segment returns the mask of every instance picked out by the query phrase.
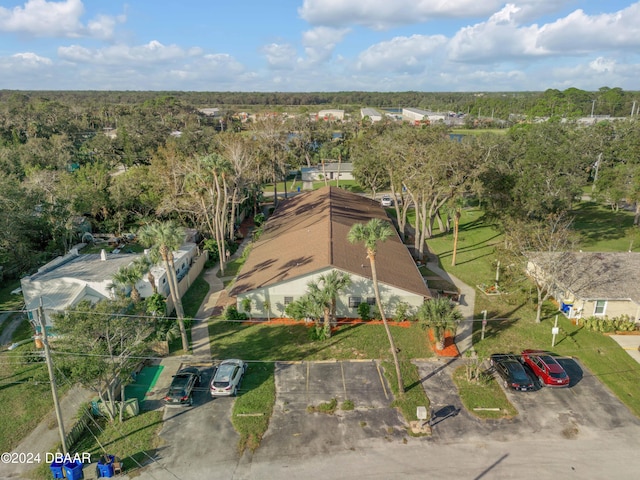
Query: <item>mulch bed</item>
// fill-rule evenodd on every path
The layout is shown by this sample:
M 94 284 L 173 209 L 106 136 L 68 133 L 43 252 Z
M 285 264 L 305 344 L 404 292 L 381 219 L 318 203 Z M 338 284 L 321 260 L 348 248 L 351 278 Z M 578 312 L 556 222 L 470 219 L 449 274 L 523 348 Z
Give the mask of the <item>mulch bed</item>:
M 267 324 L 294 325 L 300 324 L 310 326 L 314 325 L 314 322 L 309 322 L 302 320 L 297 320 L 289 318 L 272 318 L 269 320 L 256 318 L 246 322 L 246 324 L 261 323 Z M 364 323 L 376 325 L 381 325 L 384 323 L 380 320 L 370 320 L 364 321 L 360 319 L 348 319 L 344 318 L 337 321 L 338 327 L 345 325 L 361 324 Z M 409 328 L 412 322 L 406 321 L 400 322 L 388 321 L 389 325 L 398 327 Z
M 448 331 L 445 335 L 444 349 L 440 350 L 436 349 L 436 343 L 434 335 L 432 330 L 430 328 L 429 333 L 429 337 L 430 345 L 433 351 L 437 356 L 442 357 L 459 357 L 459 352 L 456 345 L 455 346 L 454 338 Z

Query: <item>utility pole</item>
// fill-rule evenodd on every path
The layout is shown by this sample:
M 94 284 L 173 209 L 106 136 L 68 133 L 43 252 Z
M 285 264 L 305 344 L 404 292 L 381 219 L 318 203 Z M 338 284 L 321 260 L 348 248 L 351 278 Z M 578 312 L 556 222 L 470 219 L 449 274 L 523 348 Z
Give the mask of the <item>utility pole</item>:
M 51 389 L 55 410 L 59 433 L 62 446 L 62 451 L 65 456 L 67 455 L 66 439 L 60 406 L 58 400 L 57 389 L 54 371 L 53 364 L 49 347 L 46 329 L 42 299 L 40 296 L 40 304 L 38 308 L 38 318 L 41 328 L 41 335 L 44 348 L 45 358 L 48 370 L 50 381 Z

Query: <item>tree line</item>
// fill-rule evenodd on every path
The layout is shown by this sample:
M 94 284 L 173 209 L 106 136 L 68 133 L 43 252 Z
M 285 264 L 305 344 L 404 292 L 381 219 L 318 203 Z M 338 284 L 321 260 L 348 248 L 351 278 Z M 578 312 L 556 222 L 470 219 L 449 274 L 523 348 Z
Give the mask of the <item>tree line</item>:
M 97 92 L 0 92 L 0 241 L 0 263 L 5 278 L 18 277 L 56 255 L 63 254 L 81 238 L 81 221 L 89 222 L 93 231 L 111 233 L 133 232 L 159 218 L 198 229 L 215 242 L 218 258 L 225 259 L 240 213 L 257 214 L 264 183 L 284 180 L 290 170 L 327 160 L 353 162 L 358 183 L 372 194 L 384 190 L 396 196 L 395 211 L 400 233 L 413 241 L 416 252 L 423 253 L 425 242 L 436 228 L 446 231 L 454 227 L 460 207 L 471 195 L 481 201 L 489 216 L 504 225 L 508 220 L 537 221 L 570 209 L 588 185 L 590 195 L 616 208 L 623 202 L 640 204 L 639 129 L 636 120 L 603 120 L 593 125 L 582 125 L 560 115 L 562 109 L 574 112 L 578 102 L 593 109 L 593 92 L 569 91 L 511 95 L 537 99 L 554 112 L 548 121 L 513 124 L 505 134 L 466 135 L 459 141 L 450 137 L 448 127 L 437 124 L 419 127 L 390 121 L 371 123 L 354 116 L 346 122 L 314 121 L 307 115 L 264 115 L 252 122 L 233 125 L 233 111 L 224 112 L 223 126 L 198 112 L 196 100 L 207 101 L 207 93 Z M 626 105 L 634 96 L 619 89 L 600 89 L 609 102 Z M 502 96 L 464 94 L 479 103 Z M 450 94 L 431 94 L 452 100 Z M 408 220 L 412 214 L 416 217 L 410 229 Z M 407 92 L 390 99 L 419 93 Z M 636 226 L 640 216 L 636 208 Z

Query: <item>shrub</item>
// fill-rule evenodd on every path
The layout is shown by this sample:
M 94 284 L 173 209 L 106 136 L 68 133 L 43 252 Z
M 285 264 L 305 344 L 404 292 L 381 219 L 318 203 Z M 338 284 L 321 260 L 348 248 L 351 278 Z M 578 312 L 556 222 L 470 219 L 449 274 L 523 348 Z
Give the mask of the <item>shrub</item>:
M 401 302 L 396 305 L 394 319 L 397 322 L 401 322 L 408 319 L 412 316 L 411 308 L 406 302 Z
M 371 309 L 369 304 L 365 302 L 363 302 L 359 304 L 357 309 L 359 317 L 363 320 L 369 320 L 371 317 Z
M 266 217 L 265 217 L 264 213 L 259 213 L 254 216 L 254 222 L 256 227 L 260 227 L 265 221 Z
M 620 317 L 616 317 L 612 319 L 592 316 L 583 320 L 584 327 L 589 330 L 604 333 L 612 333 L 618 331 L 633 331 L 637 329 L 636 323 L 627 315 L 621 315 Z
M 226 307 L 226 308 L 223 315 L 225 320 L 247 320 L 248 318 L 246 314 L 244 313 L 238 312 L 237 307 L 234 305 L 230 305 Z

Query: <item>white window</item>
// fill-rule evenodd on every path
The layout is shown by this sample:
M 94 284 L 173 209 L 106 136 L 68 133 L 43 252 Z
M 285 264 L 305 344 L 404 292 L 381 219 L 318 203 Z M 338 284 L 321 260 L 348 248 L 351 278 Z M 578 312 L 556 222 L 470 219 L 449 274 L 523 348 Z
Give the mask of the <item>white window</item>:
M 362 301 L 361 297 L 357 297 L 353 296 L 355 297 L 349 297 L 349 308 L 357 308 Z
M 285 296 L 284 299 L 284 304 L 285 306 L 290 304 L 293 303 L 293 297 L 289 296 Z
M 605 313 L 606 307 L 606 303 L 608 303 L 604 300 L 597 300 L 595 303 L 594 315 L 604 315 Z

